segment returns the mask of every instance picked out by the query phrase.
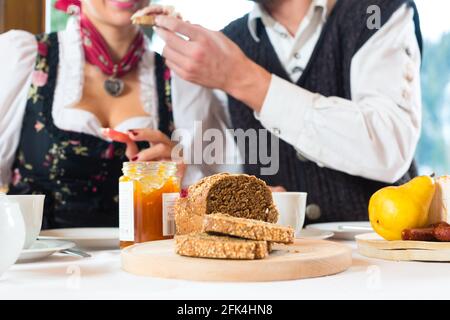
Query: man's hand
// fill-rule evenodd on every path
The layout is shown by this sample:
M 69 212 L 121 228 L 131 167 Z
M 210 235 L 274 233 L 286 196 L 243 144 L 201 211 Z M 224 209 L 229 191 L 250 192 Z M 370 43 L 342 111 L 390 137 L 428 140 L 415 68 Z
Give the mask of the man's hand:
M 167 61 L 167 65 L 183 79 L 207 87 L 223 90 L 237 99 L 242 101 L 256 111 L 260 111 L 269 87 L 271 79 L 271 74 L 245 56 L 239 47 L 222 33 L 209 30 L 197 25 L 193 25 L 173 17 L 165 16 L 156 16 L 157 34 L 166 42 L 163 54 Z M 178 34 L 182 35 L 188 39 L 182 38 Z
M 269 186 L 269 189 L 273 192 L 287 192 L 287 190 L 282 186 Z

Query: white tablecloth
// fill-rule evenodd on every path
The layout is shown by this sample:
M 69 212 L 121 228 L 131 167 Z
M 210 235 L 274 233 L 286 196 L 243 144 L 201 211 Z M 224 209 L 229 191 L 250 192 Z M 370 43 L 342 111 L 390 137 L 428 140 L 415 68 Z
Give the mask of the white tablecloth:
M 25 264 L 16 264 L 0 278 L 0 300 L 7 299 L 276 299 L 390 299 L 395 298 L 410 299 L 435 299 L 450 298 L 450 263 L 397 262 L 369 259 L 360 255 L 354 250 L 352 267 L 343 273 L 327 277 L 294 281 L 261 283 L 227 283 L 197 282 L 140 277 L 129 274 L 120 269 L 120 251 L 92 251 L 93 258 L 83 259 L 60 255 L 55 255 L 43 261 Z M 346 243 L 355 248 L 353 241 Z

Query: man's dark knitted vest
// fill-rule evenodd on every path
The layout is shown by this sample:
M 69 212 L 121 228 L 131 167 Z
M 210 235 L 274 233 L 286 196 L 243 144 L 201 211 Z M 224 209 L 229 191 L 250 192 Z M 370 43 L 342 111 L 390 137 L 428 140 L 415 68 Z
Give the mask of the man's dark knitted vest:
M 378 30 L 367 28 L 367 21 L 370 16 L 367 12 L 369 6 L 376 5 L 381 9 L 381 25 L 385 24 L 396 10 L 404 4 L 411 6 L 415 12 L 416 34 L 421 49 L 422 42 L 417 10 L 413 1 L 401 0 L 338 0 L 325 25 L 320 38 L 307 67 L 297 83 L 300 87 L 325 96 L 335 96 L 351 100 L 350 69 L 353 56 Z M 308 192 L 308 203 L 320 206 L 321 216 L 313 222 L 361 220 L 368 220 L 367 208 L 370 195 L 387 184 L 351 175 L 327 168 L 320 167 L 313 162 L 298 158 L 295 148 L 280 139 L 279 155 L 280 159 L 280 168 L 278 174 L 270 176 L 261 176 L 259 168 L 268 166 L 259 164 L 253 165 L 248 164 L 244 166 L 246 173 L 258 176 L 271 185 L 282 185 L 290 191 Z M 270 72 L 286 80 L 291 81 L 279 60 L 260 19 L 259 18 L 257 31 L 261 42 L 255 42 L 248 29 L 248 14 L 227 26 L 223 32 L 239 46 L 247 56 Z M 229 110 L 234 128 L 251 129 L 263 129 L 261 123 L 255 119 L 252 110 L 229 95 Z M 410 169 L 397 184 L 403 183 L 417 175 L 414 162 Z M 246 156 L 246 163 L 249 158 L 249 147 L 242 151 Z M 253 144 L 250 148 L 256 148 Z

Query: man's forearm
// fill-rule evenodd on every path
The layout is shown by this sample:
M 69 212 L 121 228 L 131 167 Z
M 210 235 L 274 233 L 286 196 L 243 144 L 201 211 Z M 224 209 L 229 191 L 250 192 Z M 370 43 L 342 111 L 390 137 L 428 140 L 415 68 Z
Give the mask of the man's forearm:
M 229 82 L 224 89 L 230 95 L 246 104 L 256 112 L 260 112 L 262 107 L 270 85 L 272 75 L 266 70 L 247 58 L 246 60 L 236 66 L 235 75 Z
M 256 112 L 260 112 L 271 81 L 271 74 L 248 58 L 237 45 L 222 33 L 213 31 L 187 23 L 173 17 L 163 16 L 156 16 L 156 22 L 158 27 L 157 33 L 166 43 L 163 54 L 165 56 L 167 65 L 183 79 L 205 87 L 221 89 L 230 95 L 246 104 Z M 179 34 L 185 35 L 184 39 Z

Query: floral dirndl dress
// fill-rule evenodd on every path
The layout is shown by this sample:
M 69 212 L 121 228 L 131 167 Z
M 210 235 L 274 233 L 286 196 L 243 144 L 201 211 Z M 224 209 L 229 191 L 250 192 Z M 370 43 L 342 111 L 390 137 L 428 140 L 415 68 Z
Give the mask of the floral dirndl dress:
M 12 177 L 8 194 L 46 194 L 43 224 L 42 229 L 78 227 L 118 227 L 118 180 L 121 175 L 122 162 L 128 161 L 125 155 L 125 145 L 117 142 L 109 142 L 97 137 L 82 133 L 61 130 L 55 126 L 52 117 L 52 106 L 57 77 L 59 50 L 58 37 L 57 33 L 37 35 L 38 53 L 21 132 L 20 140 L 12 170 Z M 158 111 L 159 123 L 159 130 L 170 136 L 173 128 L 170 82 L 170 72 L 165 66 L 163 58 L 156 54 L 155 61 L 155 68 L 159 107 Z

